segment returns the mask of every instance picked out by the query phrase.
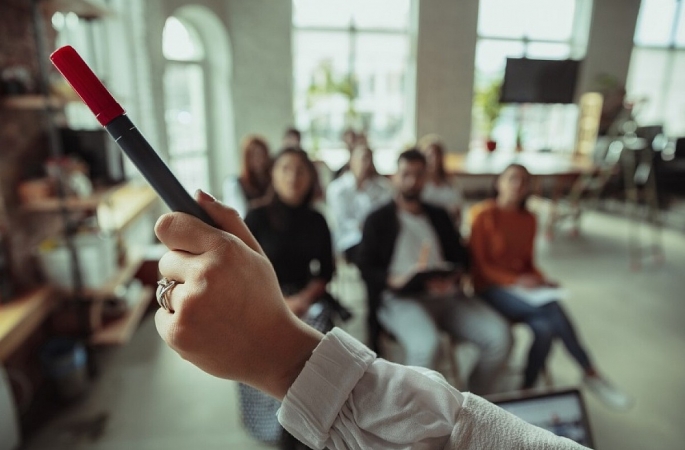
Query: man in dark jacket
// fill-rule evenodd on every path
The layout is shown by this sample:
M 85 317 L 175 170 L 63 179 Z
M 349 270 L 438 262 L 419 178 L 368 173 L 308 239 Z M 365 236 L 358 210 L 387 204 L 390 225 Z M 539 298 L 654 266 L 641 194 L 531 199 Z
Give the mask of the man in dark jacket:
M 480 350 L 479 360 L 469 380 L 469 389 L 478 394 L 489 393 L 497 376 L 507 360 L 511 347 L 511 335 L 509 326 L 504 319 L 478 299 L 466 297 L 460 289 L 458 273 L 468 270 L 468 251 L 461 243 L 460 237 L 445 209 L 420 202 L 420 198 L 426 175 L 426 159 L 419 151 L 412 149 L 399 155 L 398 170 L 393 179 L 396 192 L 394 200 L 370 214 L 365 223 L 358 255 L 358 264 L 369 293 L 369 329 L 373 346 L 377 346 L 377 335 L 381 327 L 393 335 L 406 351 L 406 364 L 432 368 L 439 346 L 439 330 L 447 331 L 454 339 L 473 342 Z M 457 270 L 455 275 L 428 277 L 413 290 L 407 291 L 407 283 L 417 274 L 448 265 Z

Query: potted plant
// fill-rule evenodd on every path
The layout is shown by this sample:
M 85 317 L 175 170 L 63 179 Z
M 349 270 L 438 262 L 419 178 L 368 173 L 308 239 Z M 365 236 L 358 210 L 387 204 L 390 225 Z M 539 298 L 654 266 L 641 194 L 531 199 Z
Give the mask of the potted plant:
M 502 107 L 500 100 L 500 96 L 502 81 L 497 79 L 477 90 L 475 98 L 477 107 L 481 110 L 486 138 L 486 148 L 491 152 L 496 149 L 496 143 L 492 137 L 492 133 L 500 114 Z
M 331 61 L 326 60 L 322 60 L 314 72 L 310 84 L 307 90 L 306 104 L 309 111 L 316 115 L 317 104 L 320 102 L 330 101 L 331 98 L 337 96 L 344 98 L 348 104 L 348 108 L 345 114 L 345 120 L 346 124 L 354 123 L 358 116 L 354 103 L 357 94 L 356 85 L 351 75 L 341 76 L 335 76 Z M 317 121 L 317 117 L 313 117 L 311 121 L 311 127 L 312 139 L 315 147 L 318 147 L 319 135 L 320 130 Z M 318 149 L 314 147 L 314 152 Z

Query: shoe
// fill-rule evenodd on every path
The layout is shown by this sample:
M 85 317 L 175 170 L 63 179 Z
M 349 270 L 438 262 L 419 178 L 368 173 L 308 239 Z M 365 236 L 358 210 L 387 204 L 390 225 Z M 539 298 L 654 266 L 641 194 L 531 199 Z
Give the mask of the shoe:
M 594 394 L 606 405 L 618 411 L 627 411 L 633 406 L 634 400 L 631 396 L 614 386 L 605 379 L 600 376 L 585 376 L 582 381 L 588 389 Z

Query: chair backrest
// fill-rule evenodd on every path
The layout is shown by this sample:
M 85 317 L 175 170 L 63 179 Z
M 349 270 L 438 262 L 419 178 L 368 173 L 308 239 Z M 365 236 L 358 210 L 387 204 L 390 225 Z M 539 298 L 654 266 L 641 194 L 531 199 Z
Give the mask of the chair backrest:
M 684 158 L 685 160 L 685 137 L 681 137 L 676 140 L 675 146 L 674 157 L 679 159 Z

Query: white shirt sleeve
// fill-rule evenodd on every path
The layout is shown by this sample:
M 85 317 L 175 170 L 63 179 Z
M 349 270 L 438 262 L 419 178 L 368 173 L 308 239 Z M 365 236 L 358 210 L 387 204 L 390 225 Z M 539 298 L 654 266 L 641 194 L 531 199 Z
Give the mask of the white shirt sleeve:
M 325 336 L 288 392 L 278 413 L 278 419 L 285 429 L 302 442 L 315 449 L 427 449 L 475 450 L 480 449 L 550 449 L 561 450 L 582 449 L 580 445 L 528 424 L 476 395 L 461 392 L 449 385 L 441 375 L 427 369 L 402 366 L 377 358 L 373 352 L 337 327 Z

